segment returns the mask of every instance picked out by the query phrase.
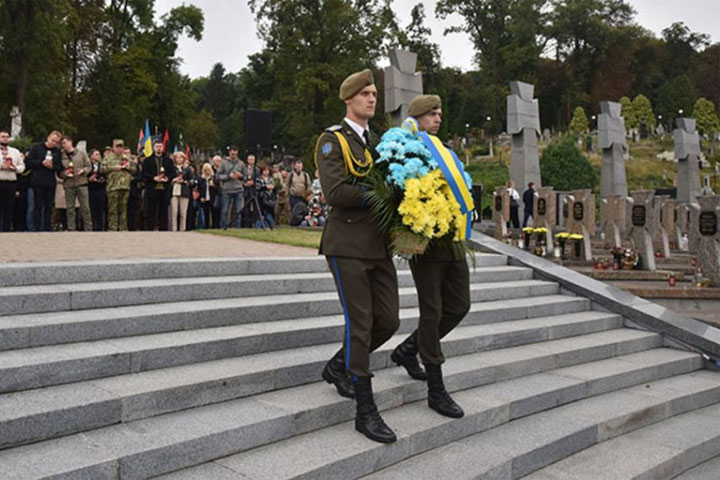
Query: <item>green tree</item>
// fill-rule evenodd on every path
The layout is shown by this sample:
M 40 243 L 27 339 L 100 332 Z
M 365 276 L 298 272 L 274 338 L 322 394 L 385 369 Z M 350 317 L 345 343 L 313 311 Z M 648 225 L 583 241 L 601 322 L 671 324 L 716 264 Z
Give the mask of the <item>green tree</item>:
M 587 158 L 579 150 L 575 138 L 571 136 L 566 136 L 549 144 L 542 154 L 540 165 L 543 185 L 549 185 L 560 191 L 568 191 L 576 189 L 594 188 L 597 182 L 596 174 Z
M 650 100 L 646 96 L 639 94 L 632 100 L 632 110 L 636 121 L 638 125 L 644 125 L 649 128 L 656 126 L 656 120 Z
M 589 130 L 589 123 L 587 117 L 583 108 L 579 106 L 575 108 L 572 119 L 570 123 L 569 129 L 570 133 L 577 136 L 581 135 L 585 133 Z
M 704 98 L 699 98 L 695 104 L 692 115 L 692 117 L 696 119 L 698 129 L 702 134 L 706 134 L 712 138 L 714 133 L 720 132 L 720 121 L 716 113 L 714 103 Z
M 398 46 L 406 50 L 411 51 L 418 54 L 417 69 L 423 72 L 423 82 L 424 90 L 429 92 L 436 91 L 439 86 L 436 83 L 436 77 L 437 73 L 441 67 L 439 46 L 430 40 L 431 29 L 425 25 L 425 12 L 423 3 L 419 3 L 411 9 L 411 20 L 408 26 L 403 29 L 397 28 L 395 35 L 397 39 Z
M 629 129 L 634 128 L 638 126 L 638 121 L 635 109 L 633 104 L 630 98 L 625 96 L 620 98 L 621 110 L 621 115 L 623 116 L 626 128 Z
M 212 114 L 206 111 L 202 111 L 191 116 L 187 121 L 185 127 L 186 135 L 185 139 L 189 145 L 196 149 L 203 151 L 208 151 L 215 148 L 219 137 L 219 131 L 217 123 Z
M 682 75 L 665 82 L 659 90 L 658 94 L 657 107 L 657 112 L 670 121 L 681 116 L 689 116 L 691 113 L 697 98 L 696 95 L 695 87 L 688 75 Z

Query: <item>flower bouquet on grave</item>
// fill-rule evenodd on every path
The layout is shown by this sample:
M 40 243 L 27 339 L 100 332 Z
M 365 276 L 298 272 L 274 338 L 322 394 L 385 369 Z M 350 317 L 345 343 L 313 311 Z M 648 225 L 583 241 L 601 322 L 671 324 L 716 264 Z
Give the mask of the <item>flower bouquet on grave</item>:
M 565 248 L 566 243 L 570 235 L 568 232 L 560 232 L 555 235 L 555 237 L 558 242 L 560 246 L 561 252 L 561 259 L 566 259 Z
M 576 258 L 580 258 L 582 251 L 582 243 L 584 239 L 584 236 L 580 234 L 571 234 L 568 238 L 573 241 L 574 249 L 574 254 Z
M 472 201 L 470 194 L 471 178 L 464 172 L 460 163 L 435 137 L 406 127 L 391 129 L 385 133 L 376 149 L 379 155 L 374 168 L 367 178 L 369 190 L 365 193 L 365 197 L 382 230 L 390 234 L 392 253 L 407 259 L 423 254 L 431 244 L 444 245 L 463 253 L 470 252 L 463 241 L 470 236 Z
M 530 250 L 531 239 L 534 232 L 534 228 L 532 227 L 524 227 L 522 230 L 523 234 L 524 246 L 525 250 Z
M 545 227 L 534 228 L 533 232 L 535 235 L 535 254 L 539 256 L 544 256 L 547 254 L 546 243 L 546 235 L 548 231 Z

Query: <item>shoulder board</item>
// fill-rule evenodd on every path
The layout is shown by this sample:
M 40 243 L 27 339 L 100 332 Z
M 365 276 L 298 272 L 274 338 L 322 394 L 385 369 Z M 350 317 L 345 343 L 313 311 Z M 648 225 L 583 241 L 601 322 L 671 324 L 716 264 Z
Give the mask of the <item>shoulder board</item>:
M 339 131 L 343 129 L 342 125 L 333 125 L 333 126 L 326 128 L 326 130 L 325 131 L 333 133 Z

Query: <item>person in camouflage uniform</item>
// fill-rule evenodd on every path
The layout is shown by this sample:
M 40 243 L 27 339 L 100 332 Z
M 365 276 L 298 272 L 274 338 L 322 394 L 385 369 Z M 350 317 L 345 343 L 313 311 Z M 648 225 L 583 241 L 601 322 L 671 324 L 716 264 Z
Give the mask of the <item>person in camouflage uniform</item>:
M 123 153 L 124 147 L 124 141 L 120 139 L 115 139 L 113 143 L 112 153 L 107 154 L 101 164 L 100 172 L 106 177 L 106 185 L 108 204 L 108 231 L 128 231 L 127 215 L 128 203 L 130 189 L 130 185 L 137 166 Z

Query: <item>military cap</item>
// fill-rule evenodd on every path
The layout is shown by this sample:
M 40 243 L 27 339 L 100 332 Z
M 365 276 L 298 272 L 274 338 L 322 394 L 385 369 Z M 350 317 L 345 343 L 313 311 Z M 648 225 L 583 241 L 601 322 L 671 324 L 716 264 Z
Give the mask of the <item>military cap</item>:
M 113 147 L 120 146 L 124 147 L 124 140 L 122 139 L 114 139 L 112 143 Z
M 442 107 L 441 98 L 437 95 L 421 95 L 414 98 L 409 105 L 408 115 L 415 117 L 419 117 L 427 113 L 432 110 L 440 108 Z
M 375 84 L 372 72 L 369 68 L 362 71 L 354 73 L 347 77 L 342 83 L 339 90 L 339 98 L 344 101 L 350 99 L 367 86 Z

